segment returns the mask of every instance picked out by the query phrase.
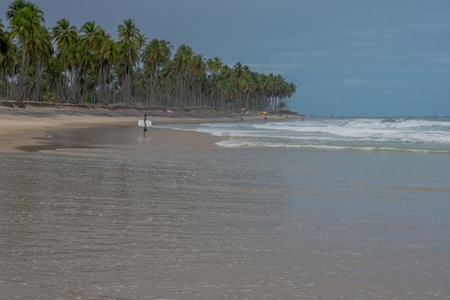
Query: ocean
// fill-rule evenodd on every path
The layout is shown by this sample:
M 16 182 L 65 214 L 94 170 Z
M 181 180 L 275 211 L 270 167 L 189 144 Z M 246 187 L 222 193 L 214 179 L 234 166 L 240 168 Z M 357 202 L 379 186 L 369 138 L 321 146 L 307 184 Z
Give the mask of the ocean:
M 58 150 L 0 155 L 0 299 L 356 299 L 450 299 L 450 120 L 443 118 L 354 118 L 349 119 L 286 119 L 271 121 L 160 126 L 228 137 L 214 148 L 164 149 L 150 147 L 153 127 L 145 141 L 135 126 L 115 126 L 49 132 L 44 141 L 57 146 L 41 148 Z
M 195 130 L 218 136 L 230 136 L 229 140 L 218 143 L 224 147 L 265 147 L 280 148 L 285 147 L 303 149 L 307 148 L 314 149 L 349 150 L 374 151 L 374 150 L 450 154 L 450 118 L 331 118 L 327 119 L 319 118 L 302 120 L 297 119 L 291 120 L 280 118 L 280 122 L 236 123 L 203 124 Z

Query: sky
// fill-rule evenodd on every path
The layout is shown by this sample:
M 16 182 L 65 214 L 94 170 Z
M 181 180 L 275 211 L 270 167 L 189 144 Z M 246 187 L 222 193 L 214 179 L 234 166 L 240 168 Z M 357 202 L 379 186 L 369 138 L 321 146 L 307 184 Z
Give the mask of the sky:
M 132 18 L 141 32 L 151 39 L 156 38 L 169 40 L 174 47 L 173 54 L 182 43 L 190 46 L 196 54 L 201 54 L 207 58 L 220 57 L 223 62 L 231 67 L 237 62 L 249 66 L 253 72 L 281 74 L 286 81 L 297 85 L 297 93 L 292 97 L 290 110 L 303 114 L 321 116 L 450 116 L 450 1 L 444 0 L 218 0 L 30 0 L 43 10 L 47 27 L 54 27 L 58 19 L 65 18 L 79 28 L 87 21 L 94 21 L 117 40 L 117 26 L 127 19 Z M 11 0 L 0 0 L 0 17 L 6 27 L 5 13 Z

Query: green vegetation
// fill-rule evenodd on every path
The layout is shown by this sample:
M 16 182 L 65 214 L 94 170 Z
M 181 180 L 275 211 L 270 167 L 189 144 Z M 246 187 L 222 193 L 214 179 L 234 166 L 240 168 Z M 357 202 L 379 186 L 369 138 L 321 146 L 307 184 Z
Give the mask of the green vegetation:
M 196 54 L 188 45 L 181 45 L 172 57 L 173 46 L 169 41 L 156 39 L 150 40 L 137 28 L 135 23 L 132 19 L 125 20 L 118 27 L 118 42 L 93 21 L 87 22 L 79 29 L 70 24 L 70 20 L 60 19 L 52 29 L 44 26 L 44 14 L 35 4 L 22 0 L 15 0 L 10 4 L 6 13 L 7 27 L 0 21 L 0 96 L 8 99 L 42 101 L 58 101 L 84 103 L 125 103 L 133 106 L 139 103 L 152 106 L 205 107 L 217 107 L 233 110 L 243 108 L 250 110 L 289 110 L 291 96 L 296 92 L 296 86 L 292 83 L 288 83 L 281 75 L 263 74 L 251 71 L 248 67 L 239 62 L 232 67 L 223 64 L 221 58 L 206 59 L 202 54 Z

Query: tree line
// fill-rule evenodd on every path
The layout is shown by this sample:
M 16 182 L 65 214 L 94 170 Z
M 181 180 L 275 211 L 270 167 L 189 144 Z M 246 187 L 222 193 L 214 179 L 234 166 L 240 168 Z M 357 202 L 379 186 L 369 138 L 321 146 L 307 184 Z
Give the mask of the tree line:
M 116 41 L 100 26 L 93 21 L 86 22 L 78 29 L 66 19 L 61 19 L 51 28 L 44 26 L 45 21 L 43 11 L 33 3 L 23 0 L 15 0 L 7 7 L 5 26 L 0 18 L 0 96 L 8 99 L 61 102 L 92 103 L 106 104 L 111 103 L 125 103 L 130 105 L 169 106 L 183 107 L 202 106 L 225 108 L 233 110 L 243 108 L 250 110 L 282 110 L 289 109 L 291 98 L 296 92 L 295 84 L 287 82 L 281 75 L 265 74 L 251 71 L 249 67 L 238 62 L 232 67 L 226 66 L 219 57 L 205 59 L 203 55 L 194 53 L 191 47 L 183 44 L 175 52 L 171 42 L 163 39 L 148 39 L 137 27 L 133 19 L 124 20 L 117 28 L 118 40 Z

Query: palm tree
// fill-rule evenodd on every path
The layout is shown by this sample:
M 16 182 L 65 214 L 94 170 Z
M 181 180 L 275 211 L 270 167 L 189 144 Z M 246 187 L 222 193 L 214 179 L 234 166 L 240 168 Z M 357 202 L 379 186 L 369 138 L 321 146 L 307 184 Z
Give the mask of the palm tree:
M 241 98 L 242 90 L 241 85 L 241 81 L 244 75 L 249 73 L 249 71 L 250 71 L 248 66 L 244 65 L 243 66 L 241 62 L 238 62 L 234 65 L 233 70 L 233 74 L 234 80 L 238 93 L 238 97 L 240 101 L 243 100 L 239 98 Z
M 153 39 L 145 48 L 142 54 L 143 61 L 145 65 L 149 70 L 149 74 L 147 83 L 152 82 L 152 87 L 151 89 L 153 97 L 153 92 L 156 88 L 156 93 L 160 99 L 161 97 L 160 92 L 158 92 L 160 85 L 158 78 L 158 72 L 162 65 L 166 63 L 170 59 L 172 46 L 171 43 L 164 40 Z
M 232 82 L 227 80 L 228 81 L 220 81 L 219 84 L 219 94 L 224 101 L 224 105 L 226 106 L 230 106 L 230 109 L 233 110 L 233 99 L 235 99 L 236 95 L 236 89 Z
M 137 39 L 140 32 L 135 23 L 133 19 L 123 20 L 123 24 L 118 25 L 118 31 L 119 39 L 123 44 L 121 48 L 125 51 L 123 54 L 127 54 L 129 56 L 127 58 L 123 57 L 123 63 L 125 63 L 125 81 L 126 87 L 124 90 L 125 96 L 128 100 L 132 102 L 131 73 L 133 67 L 136 61 L 137 57 L 137 52 L 134 45 Z
M 7 38 L 6 34 L 4 31 L 4 24 L 3 26 L 2 21 L 0 18 L 0 55 L 4 55 L 7 53 L 9 42 Z
M 117 46 L 117 64 L 118 62 L 117 70 L 120 81 L 123 100 L 130 104 L 132 99 L 132 93 L 131 76 L 133 69 L 134 62 L 137 60 L 138 52 L 137 44 L 135 43 L 129 44 L 122 41 L 118 41 Z M 131 56 L 131 61 L 129 60 Z
M 127 19 L 129 20 L 124 20 L 123 23 L 118 26 L 118 31 L 119 39 L 125 42 L 130 44 L 136 40 L 140 31 L 136 26 L 135 21 L 131 19 Z
M 9 40 L 10 33 L 5 31 L 5 35 L 7 40 L 7 46 L 6 44 L 7 50 L 2 54 L 0 54 L 0 75 L 3 79 L 5 83 L 4 84 L 4 95 L 8 98 L 12 99 L 16 99 L 16 97 L 13 97 L 15 91 L 14 86 L 15 76 L 15 72 L 17 65 L 17 45 Z
M 81 43 L 77 42 L 70 46 L 66 50 L 66 68 L 69 70 L 67 75 L 68 79 L 68 83 L 70 88 L 69 95 L 68 97 L 73 97 L 75 96 L 77 80 L 77 70 L 81 63 L 83 55 L 83 50 L 81 46 Z M 71 98 L 72 100 L 76 98 Z
M 53 54 L 53 48 L 51 35 L 46 27 L 42 26 L 35 39 L 31 40 L 29 44 L 29 48 L 30 66 L 31 66 L 35 76 L 30 79 L 32 79 L 29 90 L 32 92 L 31 96 L 32 100 L 38 101 L 42 101 L 41 87 L 44 74 L 44 71 L 47 66 L 49 61 Z
M 17 12 L 26 7 L 28 3 L 24 0 L 14 0 L 8 7 L 8 11 L 6 12 L 6 16 L 8 20 L 10 20 L 14 18 L 16 16 Z
M 0 65 L 1 69 L 0 78 L 0 95 L 7 95 L 8 93 L 8 83 L 6 73 L 7 75 L 8 59 L 8 54 L 10 47 L 11 49 L 10 44 L 7 32 L 4 31 L 4 26 L 1 19 L 0 20 Z M 4 82 L 4 88 L 3 85 L 3 80 Z
M 56 27 L 53 27 L 53 38 L 55 41 L 61 58 L 62 53 L 63 66 L 62 73 L 60 70 L 60 75 L 59 90 L 62 90 L 62 78 L 63 72 L 66 72 L 66 51 L 69 46 L 76 42 L 78 37 L 77 30 L 75 26 L 71 26 L 69 21 L 64 18 L 57 21 Z M 68 89 L 68 84 L 66 80 L 66 92 Z M 68 95 L 63 95 L 67 100 Z
M 273 79 L 272 90 L 272 95 L 274 104 L 274 108 L 278 108 L 281 104 L 281 92 L 284 80 L 284 79 L 281 75 L 277 74 L 279 75 L 275 75 Z
M 162 66 L 160 73 L 160 82 L 162 86 L 165 90 L 167 98 L 167 103 L 170 104 L 174 104 L 176 103 L 172 101 L 172 97 L 176 97 L 177 85 L 177 72 L 175 68 L 175 64 L 172 60 L 168 59 Z
M 83 65 L 84 65 L 89 52 L 98 40 L 101 31 L 100 27 L 95 25 L 95 21 L 87 21 L 79 30 L 80 34 L 79 41 L 75 47 L 71 49 L 72 67 L 72 73 L 71 77 L 70 86 L 69 100 L 75 100 L 76 98 L 77 85 Z M 83 53 L 81 59 L 80 58 L 80 53 Z M 77 65 L 72 64 L 76 63 Z
M 138 54 L 137 60 L 137 64 L 136 81 L 139 87 L 135 89 L 138 94 L 136 95 L 139 100 L 140 96 L 141 88 L 139 88 L 145 80 L 142 80 L 141 59 L 143 51 L 143 50 L 147 44 L 148 39 L 145 35 L 145 34 L 138 33 L 136 39 L 135 43 L 137 44 Z
M 189 62 L 194 54 L 191 47 L 187 46 L 183 43 L 178 49 L 174 57 L 174 66 L 177 72 L 177 101 L 184 101 L 185 96 L 185 92 L 184 90 L 186 86 L 187 80 L 186 78 Z M 181 88 L 179 85 L 181 80 Z
M 96 43 L 101 33 L 101 29 L 100 26 L 96 26 L 95 21 L 89 22 L 88 20 L 80 29 L 80 33 L 81 33 L 80 37 L 81 45 L 84 50 L 84 56 L 80 66 L 82 65 L 88 53 Z
M 19 87 L 19 99 L 23 99 L 27 98 L 27 70 L 29 66 L 29 58 L 26 57 L 28 43 L 36 38 L 41 28 L 41 23 L 45 22 L 42 11 L 35 5 L 31 3 L 17 0 L 10 5 L 10 9 L 7 13 L 8 18 L 10 18 L 11 38 L 17 38 L 21 45 L 22 53 Z
M 110 74 L 111 66 L 116 60 L 117 56 L 117 47 L 115 42 L 110 38 L 106 38 L 103 42 L 100 52 L 101 54 L 101 62 L 99 76 L 99 91 L 100 89 L 99 101 L 102 103 L 108 103 L 109 101 L 108 97 L 109 93 L 107 91 L 107 86 L 108 74 Z
M 296 92 L 297 87 L 294 83 L 290 83 L 289 85 L 288 100 L 289 98 L 288 108 L 290 108 L 290 102 L 292 97 Z
M 111 36 L 93 22 L 87 22 L 78 30 L 66 19 L 59 19 L 50 34 L 44 23 L 43 12 L 35 5 L 25 0 L 15 0 L 7 7 L 6 16 L 9 23 L 6 31 L 0 19 L 0 94 L 15 99 L 51 100 L 55 96 L 69 100 L 78 98 L 87 100 L 98 99 L 100 103 L 108 103 L 112 91 L 115 99 L 117 95 L 122 95 L 123 101 L 134 103 L 146 91 L 146 102 L 152 105 L 160 104 L 169 105 L 199 105 L 220 106 L 233 109 L 240 105 L 248 109 L 283 109 L 290 106 L 291 97 L 296 91 L 296 85 L 287 82 L 281 75 L 255 73 L 239 61 L 231 68 L 223 64 L 220 58 L 209 59 L 205 62 L 203 55 L 194 53 L 189 46 L 181 45 L 171 61 L 172 44 L 168 41 L 155 39 L 149 42 L 146 36 L 140 33 L 132 19 L 125 20 L 117 28 L 119 39 L 116 43 Z
M 241 82 L 241 87 L 246 97 L 245 98 L 245 103 L 244 108 L 248 110 L 249 108 L 250 110 L 250 98 L 256 90 L 257 88 L 255 78 L 251 75 L 253 74 L 246 74 L 242 77 Z
M 235 81 L 238 87 L 239 87 L 239 80 L 244 73 L 244 67 L 241 62 L 237 62 L 233 67 L 233 75 L 235 79 Z
M 213 59 L 208 59 L 207 63 L 208 70 L 210 73 L 210 87 L 211 85 L 210 98 L 211 98 L 210 103 L 211 106 L 218 106 L 216 93 L 215 92 L 215 88 L 216 78 L 219 73 L 220 73 L 223 66 L 222 59 L 216 57 Z
M 202 100 L 201 93 L 202 95 L 201 85 L 201 81 L 206 72 L 206 63 L 205 59 L 203 55 L 198 54 L 194 56 L 193 56 L 191 61 L 190 64 L 190 70 L 193 77 L 192 90 L 192 97 L 193 103 L 194 105 L 201 104 L 202 104 Z M 195 85 L 197 85 L 198 97 L 199 97 L 198 102 L 196 101 L 195 92 Z

